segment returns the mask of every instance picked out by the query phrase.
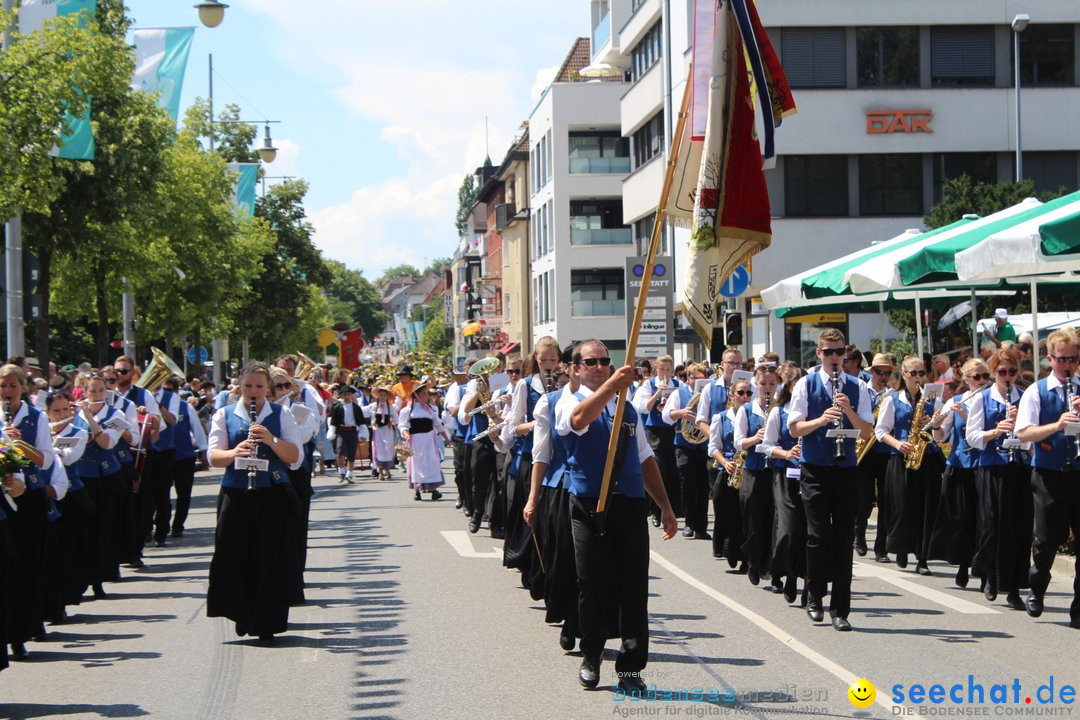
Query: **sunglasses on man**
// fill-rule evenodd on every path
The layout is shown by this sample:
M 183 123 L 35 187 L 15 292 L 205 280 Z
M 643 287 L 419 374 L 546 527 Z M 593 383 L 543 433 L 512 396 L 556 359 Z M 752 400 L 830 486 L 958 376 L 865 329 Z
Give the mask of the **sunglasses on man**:
M 611 357 L 602 357 L 600 358 L 586 358 L 582 360 L 580 364 L 590 367 L 594 367 L 598 365 L 602 367 L 608 367 L 611 363 Z

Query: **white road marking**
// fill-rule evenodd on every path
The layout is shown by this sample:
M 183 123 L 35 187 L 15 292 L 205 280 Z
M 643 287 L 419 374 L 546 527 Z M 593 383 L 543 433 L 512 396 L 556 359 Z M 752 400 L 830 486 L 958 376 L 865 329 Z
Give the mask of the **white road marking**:
M 879 579 L 889 583 L 910 593 L 963 614 L 1001 614 L 998 610 L 988 606 L 971 602 L 925 586 L 907 579 L 902 572 L 875 564 L 855 561 L 853 569 L 855 577 L 870 577 Z
M 752 610 L 694 577 L 671 562 L 655 551 L 650 551 L 650 555 L 653 560 L 684 582 L 724 605 L 782 643 L 788 648 L 796 652 L 839 679 L 844 685 L 844 690 L 861 677 L 848 670 L 795 638 L 788 632 Z M 892 715 L 895 705 L 885 693 L 877 693 L 876 703 L 887 710 Z
M 461 556 L 467 558 L 502 558 L 502 551 L 495 547 L 492 552 L 481 552 L 474 549 L 467 531 L 441 531 L 442 535 L 456 552 Z

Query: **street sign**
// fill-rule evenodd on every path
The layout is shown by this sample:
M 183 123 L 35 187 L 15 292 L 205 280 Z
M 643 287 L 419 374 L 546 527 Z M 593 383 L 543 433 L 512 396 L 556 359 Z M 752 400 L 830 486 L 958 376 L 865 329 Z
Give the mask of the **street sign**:
M 746 266 L 740 265 L 735 270 L 730 277 L 725 280 L 721 287 L 720 292 L 724 297 L 731 298 L 737 298 L 748 289 L 750 282 L 750 274 Z
M 198 348 L 199 354 L 198 360 L 196 357 L 196 348 L 193 344 L 188 350 L 187 357 L 189 364 L 205 364 L 209 358 L 209 354 L 206 348 L 201 346 Z
M 644 314 L 638 337 L 637 356 L 651 358 L 673 353 L 673 298 L 674 294 L 673 257 L 656 257 L 654 269 L 646 298 Z M 647 259 L 643 257 L 627 257 L 626 262 L 626 313 L 628 338 Z

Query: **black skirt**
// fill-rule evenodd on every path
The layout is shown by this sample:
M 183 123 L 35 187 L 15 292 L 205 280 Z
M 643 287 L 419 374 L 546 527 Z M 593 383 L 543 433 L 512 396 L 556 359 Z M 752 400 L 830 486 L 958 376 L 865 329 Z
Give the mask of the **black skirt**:
M 93 534 L 89 539 L 94 560 L 93 566 L 87 579 L 89 583 L 97 583 L 114 580 L 119 576 L 119 557 L 117 553 L 114 528 L 120 515 L 121 491 L 123 480 L 119 472 L 108 476 L 83 478 L 84 492 L 88 493 L 94 513 Z
M 995 586 L 1000 593 L 1030 587 L 1029 573 L 1033 530 L 1033 502 L 1030 467 L 1017 463 L 1013 464 L 981 467 L 976 470 L 976 486 L 978 490 L 978 536 L 973 566 L 976 574 Z
M 289 606 L 303 602 L 298 556 L 300 511 L 299 501 L 291 484 L 284 483 L 257 490 L 222 488 L 219 494 L 215 549 L 210 568 L 207 607 L 208 617 L 227 617 L 235 622 L 238 635 L 266 636 L 284 632 L 287 628 Z
M 509 568 L 516 568 L 525 572 L 536 562 L 531 527 L 523 521 L 523 513 L 530 491 L 532 462 L 531 455 L 526 454 L 521 457 L 517 471 L 512 477 L 507 473 L 507 488 L 505 530 L 503 565 Z
M 8 666 L 7 652 L 8 636 L 6 617 L 11 598 L 10 596 L 14 591 L 14 587 L 10 580 L 10 572 L 16 555 L 14 543 L 11 537 L 8 520 L 0 520 L 0 671 Z M 11 512 L 9 507 L 5 507 L 5 514 Z M 5 502 L 1 498 L 0 502 Z
M 8 514 L 8 521 L 18 556 L 15 560 L 9 578 L 15 590 L 9 593 L 8 618 L 8 643 L 25 643 L 33 637 L 44 633 L 44 609 L 47 603 L 47 578 L 50 571 L 46 549 L 50 523 L 46 519 L 48 504 L 45 489 L 28 490 L 15 500 L 19 511 Z
M 94 504 L 84 488 L 67 494 L 59 504 L 61 518 L 56 522 L 59 550 L 57 565 L 59 570 L 61 599 L 64 605 L 78 605 L 93 577 L 98 562 L 94 541 L 99 531 Z
M 739 502 L 742 515 L 743 542 L 742 551 L 751 566 L 762 576 L 768 576 L 775 517 L 773 498 L 773 475 L 771 470 L 765 468 L 758 470 L 744 470 L 739 495 Z
M 548 517 L 544 540 L 551 558 L 545 560 L 547 570 L 545 582 L 544 597 L 546 609 L 545 621 L 549 623 L 561 623 L 573 619 L 576 632 L 577 605 L 578 599 L 576 565 L 570 517 L 569 492 L 561 486 L 556 488 L 545 488 L 550 498 Z
M 926 561 L 928 557 L 930 537 L 936 519 L 941 487 L 942 456 L 928 447 L 921 466 L 918 470 L 907 470 L 904 465 L 904 458 L 900 454 L 890 457 L 886 478 L 886 488 L 890 513 L 890 525 L 886 551 L 897 554 L 914 554 L 918 561 Z
M 929 544 L 929 559 L 940 560 L 953 564 L 969 566 L 975 549 L 976 533 L 976 520 L 978 503 L 975 488 L 975 469 L 946 466 L 943 477 L 936 518 Z
M 773 498 L 776 511 L 777 522 L 770 565 L 773 577 L 790 577 L 795 576 L 805 578 L 806 572 L 806 547 L 807 529 L 805 512 L 800 491 L 800 477 L 786 478 L 786 469 L 775 469 L 773 473 Z
M 710 471 L 711 483 L 711 496 L 714 513 L 714 525 L 712 534 L 713 556 L 727 558 L 729 565 L 733 567 L 745 558 L 742 549 L 743 544 L 742 515 L 739 500 L 739 490 L 729 486 L 727 472 L 721 471 Z

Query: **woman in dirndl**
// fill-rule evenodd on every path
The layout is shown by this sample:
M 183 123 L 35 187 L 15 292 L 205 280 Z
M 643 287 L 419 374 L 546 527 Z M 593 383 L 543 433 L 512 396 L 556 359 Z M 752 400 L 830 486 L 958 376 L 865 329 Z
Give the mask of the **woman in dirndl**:
M 378 469 L 380 479 L 387 480 L 391 479 L 391 470 L 394 466 L 396 457 L 395 450 L 395 429 L 399 422 L 398 412 L 391 400 L 391 388 L 379 385 L 376 389 L 376 400 L 362 409 L 365 415 L 370 418 L 372 431 L 371 448 L 371 459 L 373 466 Z
M 411 391 L 411 402 L 400 412 L 399 423 L 403 440 L 412 452 L 405 461 L 410 487 L 415 490 L 414 500 L 422 500 L 421 492 L 430 492 L 432 501 L 443 497 L 437 488 L 444 484 L 439 451 L 439 436 L 449 439 L 449 434 L 442 422 L 438 409 L 429 402 L 430 382 L 425 379 Z
M 218 498 L 218 511 L 214 554 L 211 562 L 207 600 L 207 616 L 233 619 L 237 634 L 257 636 L 261 645 L 274 644 L 274 636 L 287 630 L 289 606 L 302 602 L 303 594 L 299 581 L 299 542 L 300 504 L 289 478 L 289 470 L 299 467 L 302 460 L 300 435 L 291 413 L 267 399 L 272 381 L 269 367 L 264 363 L 251 363 L 240 374 L 240 400 L 215 412 L 208 441 L 208 458 L 212 466 L 225 469 Z

